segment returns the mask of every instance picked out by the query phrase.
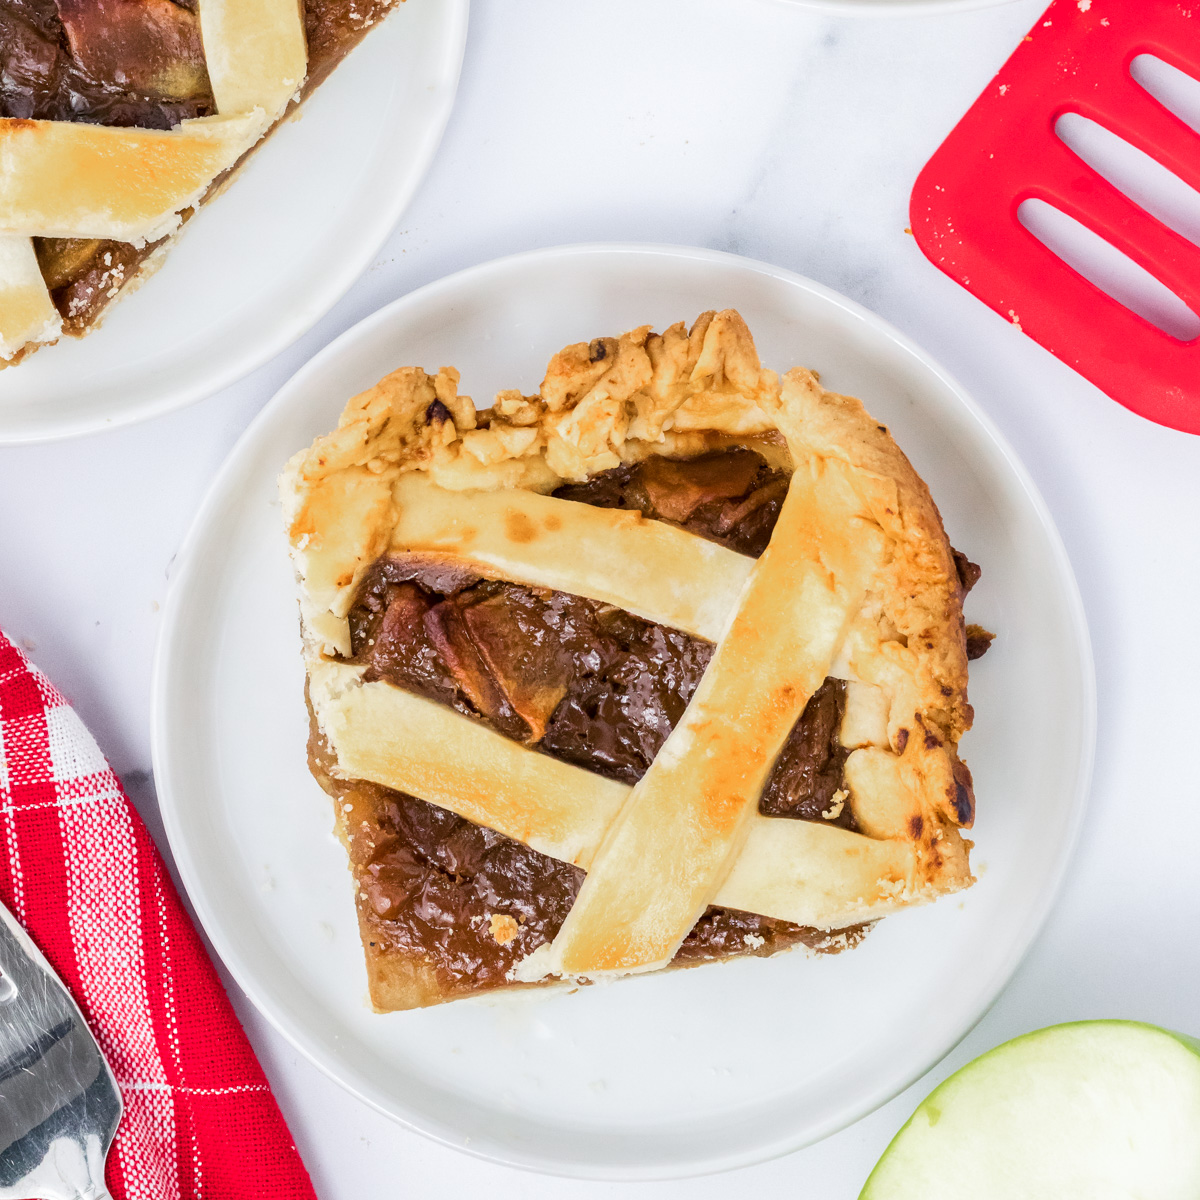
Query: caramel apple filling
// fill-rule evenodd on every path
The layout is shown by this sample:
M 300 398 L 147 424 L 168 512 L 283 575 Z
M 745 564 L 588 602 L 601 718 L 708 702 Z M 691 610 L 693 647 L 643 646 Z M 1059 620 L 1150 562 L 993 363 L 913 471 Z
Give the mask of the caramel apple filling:
M 631 615 L 619 608 L 562 592 L 488 580 L 412 558 L 390 557 L 379 560 L 362 580 L 350 618 L 352 661 L 367 667 L 366 680 L 383 680 L 452 708 L 550 756 L 630 785 L 642 778 L 684 712 L 714 651 L 710 642 Z M 344 806 L 362 919 L 377 947 L 422 955 L 447 989 L 465 992 L 502 984 L 514 964 L 555 937 L 583 882 L 583 871 L 421 800 L 373 784 L 332 778 L 321 738 L 313 736 L 312 753 L 317 774 Z M 788 478 L 754 452 L 742 448 L 685 462 L 655 458 L 605 473 L 584 484 L 560 488 L 557 497 L 608 507 L 631 508 L 756 557 L 765 548 L 777 519 Z M 821 822 L 855 830 L 842 775 L 847 753 L 839 738 L 845 703 L 845 683 L 829 678 L 810 700 L 773 768 L 758 809 L 765 815 Z M 741 953 L 769 954 L 799 942 L 816 949 L 838 949 L 863 931 L 838 936 L 771 918 L 711 906 L 685 940 L 675 959 L 682 964 Z
M 214 115 L 217 110 L 203 50 L 196 0 L 0 0 L 0 117 L 74 122 L 169 131 L 187 120 Z M 38 238 L 34 238 L 39 267 L 66 334 L 83 335 L 163 243 L 163 239 L 138 246 L 108 238 Z M 301 91 L 302 99 L 321 83 L 374 23 L 387 13 L 394 0 L 300 0 L 308 49 L 308 74 Z M 207 196 L 222 184 L 227 171 L 209 186 Z

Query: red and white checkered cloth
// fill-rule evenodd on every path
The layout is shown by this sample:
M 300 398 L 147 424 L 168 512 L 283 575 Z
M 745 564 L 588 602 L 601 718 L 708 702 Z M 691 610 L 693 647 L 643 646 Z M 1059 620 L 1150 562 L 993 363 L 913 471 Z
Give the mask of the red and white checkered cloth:
M 150 837 L 88 730 L 46 678 L 0 632 L 0 895 L 73 993 L 109 1061 L 124 1098 L 125 1110 L 109 1159 L 107 1179 L 115 1200 L 315 1200 L 315 1193 L 262 1072 Z

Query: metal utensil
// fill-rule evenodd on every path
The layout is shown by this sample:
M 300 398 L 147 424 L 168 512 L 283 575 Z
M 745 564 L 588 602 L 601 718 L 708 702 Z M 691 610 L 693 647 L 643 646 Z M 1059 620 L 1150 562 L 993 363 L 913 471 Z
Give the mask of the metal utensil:
M 7 908 L 0 904 L 0 1200 L 112 1200 L 104 1182 L 104 1163 L 123 1109 L 114 1077 L 82 1015 L 64 985 Z

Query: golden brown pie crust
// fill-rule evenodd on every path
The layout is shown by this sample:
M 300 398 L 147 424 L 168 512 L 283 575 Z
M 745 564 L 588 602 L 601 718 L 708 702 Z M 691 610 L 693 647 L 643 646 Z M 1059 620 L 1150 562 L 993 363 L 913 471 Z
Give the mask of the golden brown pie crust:
M 148 130 L 145 139 L 155 153 L 185 156 L 184 175 L 194 158 L 201 180 L 193 197 L 181 197 L 186 206 L 158 229 L 142 218 L 138 240 L 73 236 L 68 229 L 50 230 L 33 239 L 52 307 L 41 296 L 37 314 L 28 317 L 24 293 L 0 287 L 0 334 L 18 333 L 18 340 L 0 335 L 0 368 L 15 365 L 62 334 L 80 337 L 98 327 L 111 304 L 141 285 L 158 269 L 178 232 L 200 206 L 217 196 L 266 137 L 321 84 L 354 47 L 401 0 L 303 0 L 300 6 L 307 49 L 307 75 L 301 69 L 299 82 L 278 95 L 263 95 L 261 77 L 278 65 L 281 82 L 288 77 L 294 56 L 284 37 L 273 37 L 252 48 L 256 20 L 278 5 L 276 0 L 207 0 L 210 27 L 223 24 L 222 37 L 213 41 L 223 49 L 221 61 L 211 63 L 212 86 L 220 112 L 239 113 L 242 102 L 270 106 L 268 128 L 249 131 L 242 146 L 227 138 L 233 152 L 206 175 L 203 169 L 204 144 L 178 146 Z M 0 138 L 27 139 L 32 131 L 73 122 L 0 120 Z M 239 46 L 264 67 L 247 87 Z M 53 216 L 61 218 L 61 205 L 55 200 Z
M 812 372 L 797 367 L 781 378 L 760 366 L 749 331 L 736 312 L 726 311 L 654 335 L 648 328 L 569 347 L 553 358 L 537 396 L 504 392 L 482 413 L 457 391 L 457 372 L 402 368 L 347 404 L 335 431 L 292 459 L 280 480 L 287 528 L 301 587 L 301 611 L 310 680 L 326 679 L 348 644 L 344 621 L 361 577 L 379 556 L 399 550 L 469 566 L 473 571 L 604 599 L 606 590 L 629 583 L 615 572 L 582 573 L 571 554 L 536 556 L 537 526 L 517 504 L 510 524 L 468 529 L 460 516 L 453 537 L 426 512 L 451 513 L 473 500 L 483 515 L 504 495 L 541 495 L 550 504 L 583 507 L 548 497 L 555 487 L 655 455 L 679 459 L 746 444 L 786 469 L 803 469 L 827 499 L 836 489 L 846 511 L 812 561 L 865 563 L 865 598 L 852 600 L 827 673 L 819 656 L 813 670 L 853 681 L 842 738 L 849 751 L 845 772 L 859 833 L 814 827 L 812 853 L 824 857 L 834 845 L 884 856 L 876 888 L 821 899 L 821 927 L 831 932 L 970 885 L 969 844 L 957 832 L 973 820 L 973 794 L 956 745 L 971 723 L 961 585 L 939 515 L 927 489 L 889 434 L 856 400 L 826 392 Z M 355 807 L 381 785 L 410 786 L 404 746 L 356 773 L 337 763 L 355 761 L 354 728 L 338 695 L 352 694 L 357 713 L 375 713 L 366 691 L 393 686 L 343 679 L 338 688 L 314 690 L 312 763 L 317 779 L 338 798 L 339 828 L 349 839 Z M 732 868 L 679 910 L 691 914 L 728 885 L 771 915 L 815 911 L 808 881 L 822 870 L 778 859 L 764 831 L 774 821 L 739 817 L 728 830 Z M 428 965 L 380 947 L 380 926 L 359 900 L 375 1003 L 387 1009 L 453 998 Z M 512 981 L 645 969 L 662 965 L 662 954 L 552 960 L 548 946 L 541 961 L 514 971 Z M 429 496 L 451 495 L 446 505 L 413 503 L 423 487 Z M 672 925 L 663 935 L 667 954 L 680 935 Z M 662 601 L 640 593 L 648 610 Z

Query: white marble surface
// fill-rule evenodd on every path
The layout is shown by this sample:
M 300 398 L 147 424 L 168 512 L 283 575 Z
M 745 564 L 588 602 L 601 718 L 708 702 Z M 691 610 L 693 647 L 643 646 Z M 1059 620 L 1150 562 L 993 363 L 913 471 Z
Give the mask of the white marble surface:
M 0 625 L 21 642 L 75 703 L 158 834 L 148 740 L 150 661 L 173 555 L 214 472 L 243 427 L 279 384 L 324 343 L 387 300 L 463 266 L 535 246 L 606 239 L 686 242 L 739 252 L 804 272 L 874 308 L 924 345 L 970 389 L 1016 446 L 1047 498 L 1077 569 L 1095 641 L 1100 693 L 1100 752 L 1087 826 L 1056 913 L 1001 1000 L 955 1052 L 916 1087 L 859 1124 L 797 1155 L 733 1174 L 680 1183 L 607 1185 L 532 1177 L 464 1157 L 403 1131 L 353 1100 L 309 1066 L 233 992 L 323 1200 L 420 1195 L 448 1186 L 503 1197 L 721 1197 L 748 1194 L 851 1199 L 893 1132 L 935 1080 L 989 1046 L 1027 1029 L 1080 1017 L 1129 1016 L 1200 1034 L 1200 967 L 1193 949 L 1200 912 L 1194 857 L 1200 838 L 1200 778 L 1194 729 L 1200 661 L 1193 610 L 1200 590 L 1200 441 L 1130 416 L 936 272 L 905 233 L 907 194 L 920 167 L 1041 11 L 1042 0 L 923 17 L 838 19 L 778 0 L 476 0 L 460 98 L 439 158 L 405 219 L 368 273 L 308 337 L 243 383 L 186 411 L 125 431 L 59 445 L 0 450 Z

